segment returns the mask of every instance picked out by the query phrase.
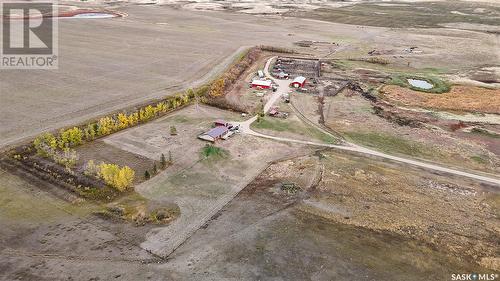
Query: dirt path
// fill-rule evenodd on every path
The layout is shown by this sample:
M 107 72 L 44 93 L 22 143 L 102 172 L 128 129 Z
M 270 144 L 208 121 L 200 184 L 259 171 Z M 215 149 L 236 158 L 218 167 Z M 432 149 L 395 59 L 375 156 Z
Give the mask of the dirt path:
M 274 140 L 288 142 L 310 145 L 321 147 L 325 147 L 355 152 L 387 159 L 412 165 L 428 169 L 446 173 L 465 177 L 486 182 L 500 186 L 500 179 L 492 177 L 475 174 L 449 168 L 406 158 L 391 155 L 373 150 L 349 143 L 346 145 L 336 145 L 312 142 L 272 136 L 262 134 L 251 130 L 248 125 L 249 130 L 244 132 L 251 135 Z

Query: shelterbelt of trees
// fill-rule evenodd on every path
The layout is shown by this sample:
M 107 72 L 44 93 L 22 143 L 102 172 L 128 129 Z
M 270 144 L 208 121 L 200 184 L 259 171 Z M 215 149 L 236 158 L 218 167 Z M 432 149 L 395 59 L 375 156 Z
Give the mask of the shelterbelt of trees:
M 96 139 L 139 124 L 147 122 L 166 113 L 189 103 L 197 96 L 194 90 L 189 90 L 183 94 L 177 95 L 159 102 L 153 105 L 148 105 L 132 111 L 128 113 L 123 112 L 109 116 L 103 117 L 94 122 L 78 127 L 77 126 L 67 129 L 60 130 L 59 134 L 55 135 L 51 133 L 43 133 L 34 139 L 33 145 L 38 155 L 52 160 L 70 170 L 74 167 L 78 159 L 78 155 L 74 148 L 87 142 L 90 142 Z M 88 162 L 85 170 L 93 170 L 87 174 L 92 175 L 101 179 L 110 186 L 115 188 L 120 191 L 124 191 L 131 186 L 134 179 L 135 172 L 128 166 L 120 167 L 111 163 L 102 163 L 98 165 L 92 165 Z
M 206 102 L 215 97 L 223 96 L 230 87 L 258 57 L 259 52 L 265 48 L 261 46 L 252 48 L 243 53 L 223 74 L 213 81 L 196 89 L 190 89 L 182 93 L 162 99 L 141 107 L 103 117 L 83 125 L 60 130 L 58 134 L 44 133 L 36 137 L 32 144 L 38 155 L 51 160 L 63 166 L 66 170 L 71 172 L 74 168 L 79 157 L 74 148 L 80 145 L 128 128 L 153 120 L 194 101 Z M 99 178 L 106 184 L 120 191 L 124 191 L 131 187 L 136 173 L 128 166 L 121 167 L 112 163 L 102 163 L 96 164 L 91 159 L 85 166 L 84 175 Z

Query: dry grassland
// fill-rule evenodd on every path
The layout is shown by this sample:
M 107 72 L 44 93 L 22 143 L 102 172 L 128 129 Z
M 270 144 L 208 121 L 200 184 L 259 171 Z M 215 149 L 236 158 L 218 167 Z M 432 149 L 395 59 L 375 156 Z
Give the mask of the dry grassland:
M 453 86 L 450 92 L 441 94 L 436 94 L 420 92 L 394 85 L 388 85 L 383 88 L 381 92 L 384 98 L 393 101 L 401 103 L 407 106 L 412 106 L 429 108 L 443 110 L 474 112 L 489 113 L 500 114 L 500 89 L 490 89 L 468 86 Z

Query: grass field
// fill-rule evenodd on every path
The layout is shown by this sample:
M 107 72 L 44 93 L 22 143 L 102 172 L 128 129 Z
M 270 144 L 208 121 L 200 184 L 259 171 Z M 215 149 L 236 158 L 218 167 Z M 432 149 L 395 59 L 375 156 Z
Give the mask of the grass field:
M 405 139 L 398 136 L 391 135 L 382 133 L 370 132 L 359 132 L 345 132 L 344 134 L 350 139 L 354 142 L 366 146 L 373 147 L 386 152 L 391 153 L 399 153 L 416 157 L 423 157 L 421 156 L 434 157 L 440 154 L 440 152 L 427 145 Z
M 312 138 L 326 143 L 332 144 L 337 143 L 337 140 L 333 137 L 305 124 L 300 121 L 295 119 L 291 120 L 287 119 L 282 119 L 270 117 L 265 117 L 258 120 L 251 125 L 252 129 L 263 130 L 268 130 L 281 133 L 285 133 L 284 132 L 298 135 L 304 137 Z

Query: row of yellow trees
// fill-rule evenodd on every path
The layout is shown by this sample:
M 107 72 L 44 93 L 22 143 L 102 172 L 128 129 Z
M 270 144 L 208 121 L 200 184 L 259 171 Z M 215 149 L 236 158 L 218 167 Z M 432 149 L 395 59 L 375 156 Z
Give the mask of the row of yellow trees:
M 84 143 L 109 134 L 149 121 L 170 111 L 191 102 L 195 98 L 197 94 L 204 94 L 204 90 L 199 90 L 195 93 L 193 90 L 189 90 L 184 93 L 177 95 L 151 105 L 144 106 L 130 113 L 123 112 L 110 116 L 101 117 L 97 122 L 93 122 L 81 127 L 76 127 L 60 130 L 59 134 L 55 136 L 50 133 L 44 133 L 36 137 L 32 143 L 38 155 L 51 159 L 55 162 L 64 166 L 69 170 L 74 167 L 79 157 L 77 153 L 73 148 Z M 135 172 L 127 166 L 121 167 L 115 164 L 110 164 L 102 163 L 99 165 L 94 165 L 100 172 L 95 174 L 99 178 L 103 179 L 105 183 L 121 191 L 124 190 L 132 184 Z
M 149 121 L 170 111 L 191 102 L 195 96 L 193 90 L 188 90 L 185 94 L 179 95 L 157 103 L 154 105 L 148 105 L 128 114 L 124 112 L 111 116 L 107 116 L 99 119 L 97 122 L 88 124 L 84 129 L 79 132 L 80 136 L 87 141 L 91 141 L 96 138 L 110 134 L 136 125 L 142 123 Z
M 124 112 L 111 116 L 106 116 L 101 118 L 96 122 L 90 123 L 83 127 L 75 127 L 60 131 L 58 136 L 47 133 L 41 135 L 36 138 L 34 142 L 35 147 L 42 156 L 47 156 L 47 153 L 39 150 L 46 146 L 52 149 L 58 148 L 62 150 L 66 148 L 74 147 L 82 144 L 86 141 L 91 141 L 98 137 L 105 136 L 120 130 L 134 126 L 140 123 L 143 123 L 188 103 L 194 99 L 195 95 L 194 90 L 188 90 L 185 94 L 178 95 L 152 105 L 148 105 L 132 112 L 128 114 Z

